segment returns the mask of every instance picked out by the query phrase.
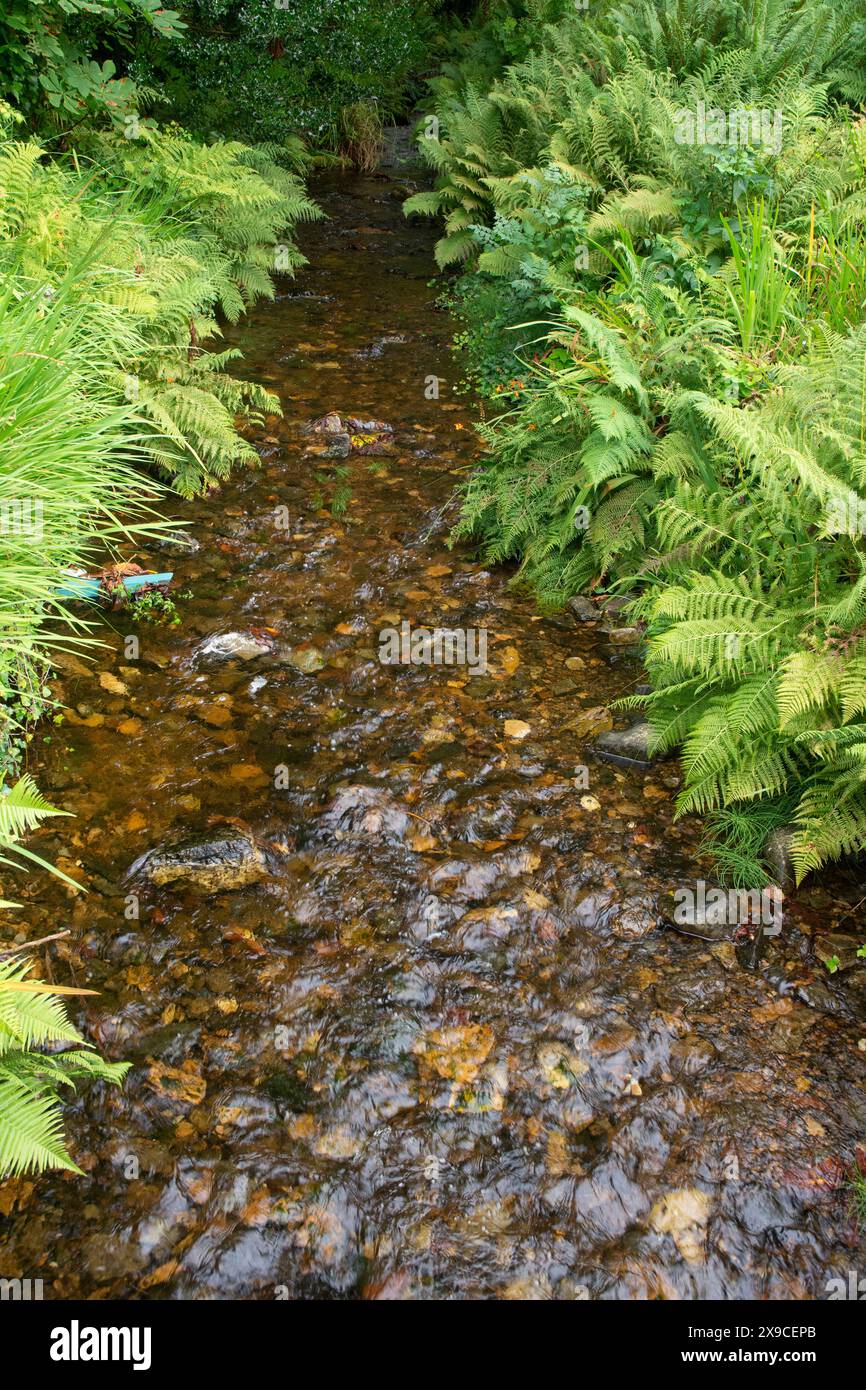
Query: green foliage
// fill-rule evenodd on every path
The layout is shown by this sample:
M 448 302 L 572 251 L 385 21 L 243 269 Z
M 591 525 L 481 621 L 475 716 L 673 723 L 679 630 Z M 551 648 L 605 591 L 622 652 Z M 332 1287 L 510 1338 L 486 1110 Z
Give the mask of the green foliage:
M 59 1093 L 63 1087 L 75 1090 L 77 1080 L 101 1080 L 119 1086 L 130 1064 L 105 1062 L 90 1046 L 68 1019 L 64 1005 L 50 986 L 29 980 L 30 962 L 0 958 L 0 1178 L 55 1168 L 80 1172 L 65 1148 Z M 80 1044 L 62 1051 L 42 1052 L 39 1047 L 59 1043 Z
M 284 140 L 287 131 L 298 132 L 319 147 L 338 148 L 344 144 L 344 111 L 361 103 L 378 108 L 381 120 L 388 120 L 402 107 L 414 74 L 423 69 L 437 3 L 414 0 L 279 0 L 184 0 L 181 9 L 186 28 L 180 39 L 170 42 L 142 33 L 132 71 L 137 81 L 157 92 L 157 110 L 206 138 L 219 134 L 255 142 Z
M 685 782 L 678 811 L 704 814 L 722 872 L 739 885 L 766 882 L 761 849 L 772 828 L 791 823 L 797 877 L 866 847 L 866 249 L 863 237 L 866 139 L 862 125 L 827 97 L 862 99 L 863 63 L 850 36 L 863 33 L 865 5 L 667 1 L 629 6 L 601 3 L 546 30 L 534 50 L 483 88 L 448 78 L 435 89 L 436 110 L 419 145 L 438 174 L 436 190 L 409 201 L 407 211 L 445 216 L 438 263 L 465 265 L 456 293 L 470 380 L 510 406 L 480 428 L 487 459 L 466 484 L 457 536 L 475 537 L 488 559 L 520 561 L 519 578 L 555 607 L 577 591 L 611 587 L 634 596 L 631 617 L 645 624 L 652 695 L 644 698 L 659 750 L 681 749 Z
M 0 1178 L 57 1167 L 79 1172 L 65 1148 L 58 1092 L 64 1087 L 75 1089 L 75 1081 L 88 1079 L 120 1084 L 129 1064 L 107 1062 L 94 1052 L 69 1020 L 56 988 L 29 979 L 30 963 L 14 951 L 0 954 Z M 10 851 L 57 874 L 59 872 L 17 842 L 47 817 L 65 814 L 50 807 L 28 776 L 9 789 L 0 784 L 0 865 L 19 868 Z M 62 1051 L 45 1052 L 38 1049 L 57 1043 L 82 1044 Z M 1 902 L 2 909 L 14 907 L 15 903 Z
M 120 125 L 135 111 L 138 98 L 134 84 L 120 73 L 114 58 L 94 56 L 113 44 L 120 52 L 129 47 L 136 27 L 172 41 L 182 30 L 178 13 L 154 0 L 5 0 L 0 19 L 0 97 L 15 104 L 34 123 L 63 129 L 86 118 L 98 118 Z

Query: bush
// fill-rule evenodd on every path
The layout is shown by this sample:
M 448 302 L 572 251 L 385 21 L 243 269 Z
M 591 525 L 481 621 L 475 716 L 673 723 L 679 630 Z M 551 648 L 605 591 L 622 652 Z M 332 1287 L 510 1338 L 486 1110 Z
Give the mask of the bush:
M 511 407 L 481 427 L 488 458 L 467 483 L 457 536 L 475 536 L 487 558 L 520 560 L 520 578 L 553 607 L 580 590 L 631 594 L 631 619 L 645 623 L 653 693 L 645 698 L 659 749 L 681 748 L 685 778 L 678 811 L 708 814 L 724 870 L 761 883 L 760 844 L 774 825 L 793 823 L 797 877 L 866 846 L 866 482 L 862 401 L 866 396 L 866 246 L 862 231 L 866 184 L 864 124 L 827 97 L 862 100 L 865 68 L 852 36 L 864 33 L 866 5 L 782 3 L 755 12 L 748 4 L 668 0 L 660 4 L 599 4 L 546 30 L 536 49 L 485 89 L 447 79 L 419 143 L 438 175 L 436 189 L 409 200 L 406 211 L 444 214 L 439 264 L 465 266 L 456 292 L 471 376 L 492 397 L 498 384 Z M 695 120 L 717 120 L 696 139 Z
M 317 146 L 337 148 L 343 144 L 344 109 L 374 103 L 384 122 L 405 106 L 407 85 L 424 64 L 435 5 L 407 0 L 273 0 L 193 0 L 181 9 L 187 27 L 181 39 L 168 44 L 157 38 L 143 39 L 132 72 L 141 85 L 160 89 L 160 110 L 204 137 L 221 134 L 254 142 L 283 140 L 288 132 L 298 132 Z

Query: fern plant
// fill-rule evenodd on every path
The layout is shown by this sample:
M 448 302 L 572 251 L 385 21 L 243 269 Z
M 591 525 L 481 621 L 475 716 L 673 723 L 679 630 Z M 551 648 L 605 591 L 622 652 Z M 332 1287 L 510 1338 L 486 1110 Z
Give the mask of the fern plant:
M 92 991 L 46 984 L 30 977 L 30 962 L 19 958 L 27 946 L 0 951 L 0 1178 L 57 1167 L 80 1172 L 65 1147 L 59 1092 L 64 1088 L 74 1089 L 78 1080 L 102 1080 L 119 1086 L 130 1064 L 106 1062 L 94 1051 L 68 1019 L 61 996 L 88 994 Z M 18 857 L 55 873 L 76 889 L 76 883 L 20 843 L 21 838 L 49 817 L 66 814 L 48 805 L 28 775 L 9 788 L 0 785 L 0 865 L 19 868 Z M 60 1043 L 77 1045 L 49 1052 L 42 1049 Z M 15 902 L 2 901 L 0 909 L 15 908 Z
M 63 989 L 30 979 L 30 961 L 0 959 L 0 1178 L 57 1168 L 80 1172 L 65 1146 L 60 1095 L 62 1088 L 76 1089 L 76 1081 L 99 1080 L 120 1086 L 130 1064 L 109 1062 L 99 1056 L 70 1022 L 60 995 L 89 991 Z M 57 1043 L 75 1044 L 62 1051 L 44 1052 L 38 1049 Z
M 487 558 L 519 560 L 519 576 L 546 604 L 559 605 L 576 591 L 606 586 L 637 595 L 630 616 L 646 624 L 653 693 L 645 698 L 658 750 L 681 750 L 685 781 L 678 812 L 704 814 L 727 872 L 762 879 L 761 842 L 773 827 L 792 824 L 794 862 L 799 879 L 829 860 L 866 849 L 866 556 L 866 376 L 864 372 L 866 139 L 862 122 L 833 103 L 861 89 L 863 65 L 851 36 L 863 33 L 863 3 L 666 0 L 627 7 L 612 0 L 548 29 L 533 53 L 501 75 L 487 94 L 449 81 L 440 87 L 439 138 L 427 152 L 439 175 L 436 190 L 408 206 L 448 214 L 439 263 L 464 258 L 464 286 L 512 286 L 513 359 L 502 374 L 521 379 L 499 416 L 479 427 L 487 455 L 465 486 L 457 536 L 476 538 Z M 565 210 L 538 194 L 551 175 L 582 190 L 583 265 L 572 270 L 556 250 L 567 234 Z M 713 107 L 726 119 L 711 137 L 682 138 L 689 114 Z M 487 304 L 490 294 L 460 288 L 464 305 Z M 548 213 L 552 224 L 533 248 L 533 226 Z M 484 353 L 470 322 L 463 342 Z M 537 311 L 532 323 L 515 315 L 528 304 Z M 495 323 L 509 322 L 500 293 Z M 754 125 L 763 110 L 773 138 Z
M 213 351 L 207 344 L 219 335 L 218 313 L 233 322 L 258 298 L 274 294 L 273 275 L 292 273 L 304 260 L 290 236 L 294 223 L 320 214 L 290 167 L 296 152 L 271 146 L 251 149 L 233 141 L 201 147 L 185 137 L 142 125 L 137 141 L 104 135 L 84 141 L 93 163 L 88 176 L 46 161 L 38 143 L 8 140 L 0 149 L 0 265 L 46 287 L 49 294 L 63 280 L 104 351 L 103 380 L 119 402 L 133 405 L 137 446 L 181 495 L 194 496 L 240 463 L 256 463 L 257 454 L 236 428 L 238 418 L 254 425 L 264 412 L 279 413 L 277 397 L 253 383 L 240 382 L 225 370 L 238 353 Z

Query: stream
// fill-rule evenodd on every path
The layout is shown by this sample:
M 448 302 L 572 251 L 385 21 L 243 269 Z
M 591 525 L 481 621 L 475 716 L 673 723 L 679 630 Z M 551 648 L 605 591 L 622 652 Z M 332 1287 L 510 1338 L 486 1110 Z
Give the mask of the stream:
M 83 1172 L 0 1183 L 0 1276 L 43 1278 L 46 1298 L 777 1299 L 826 1297 L 828 1279 L 866 1270 L 866 1243 L 853 1217 L 846 1179 L 866 1131 L 863 966 L 828 974 L 814 948 L 822 934 L 860 942 L 866 933 L 856 878 L 841 872 L 787 901 L 783 931 L 749 970 L 729 928 L 707 941 L 661 924 L 661 898 L 713 875 L 696 820 L 674 820 L 677 762 L 637 769 L 598 760 L 590 750 L 611 702 L 641 684 L 639 651 L 570 611 L 550 616 L 465 547 L 448 548 L 454 489 L 479 456 L 472 403 L 456 393 L 450 322 L 432 286 L 434 227 L 404 220 L 395 179 L 329 173 L 312 190 L 329 216 L 301 235 L 310 265 L 227 335 L 245 354 L 238 371 L 278 392 L 284 410 L 252 435 L 263 462 L 199 502 L 175 507 L 194 544 L 137 553 L 139 564 L 174 571 L 180 626 L 132 625 L 121 611 L 104 615 L 95 663 L 64 657 L 55 693 L 67 715 L 34 745 L 30 769 L 49 798 L 77 819 L 51 822 L 27 843 L 89 889 L 80 896 L 41 873 L 15 877 L 24 912 L 0 920 L 0 944 L 70 928 L 71 936 L 40 953 L 45 977 L 99 991 L 71 1011 L 107 1057 L 133 1062 L 122 1091 L 99 1086 L 65 1101 L 67 1140 Z M 403 624 L 487 633 L 485 668 L 380 662 L 380 632 Z M 160 878 L 139 861 L 196 837 L 255 846 L 248 882 Z M 391 451 L 327 458 L 327 438 L 301 428 L 329 411 L 394 426 Z M 219 658 L 207 644 L 228 633 L 252 634 L 260 652 Z

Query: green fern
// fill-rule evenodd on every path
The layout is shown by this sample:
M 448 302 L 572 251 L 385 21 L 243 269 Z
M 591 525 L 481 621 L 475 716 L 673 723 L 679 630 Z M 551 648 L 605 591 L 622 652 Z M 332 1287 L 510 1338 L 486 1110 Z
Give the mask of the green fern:
M 76 1080 L 102 1080 L 119 1086 L 129 1064 L 106 1062 L 92 1050 L 69 1020 L 56 988 L 30 979 L 30 963 L 14 950 L 0 954 L 0 1178 L 57 1167 L 80 1172 L 66 1150 L 58 1092 L 63 1087 L 75 1088 Z M 0 864 L 17 867 L 10 850 L 49 870 L 77 889 L 75 882 L 20 844 L 19 839 L 51 816 L 66 814 L 49 806 L 28 775 L 10 789 L 0 788 Z M 59 1043 L 82 1045 L 63 1051 L 42 1052 L 35 1049 Z M 2 908 L 14 907 L 15 903 L 2 902 Z M 88 992 L 71 989 L 65 993 Z

